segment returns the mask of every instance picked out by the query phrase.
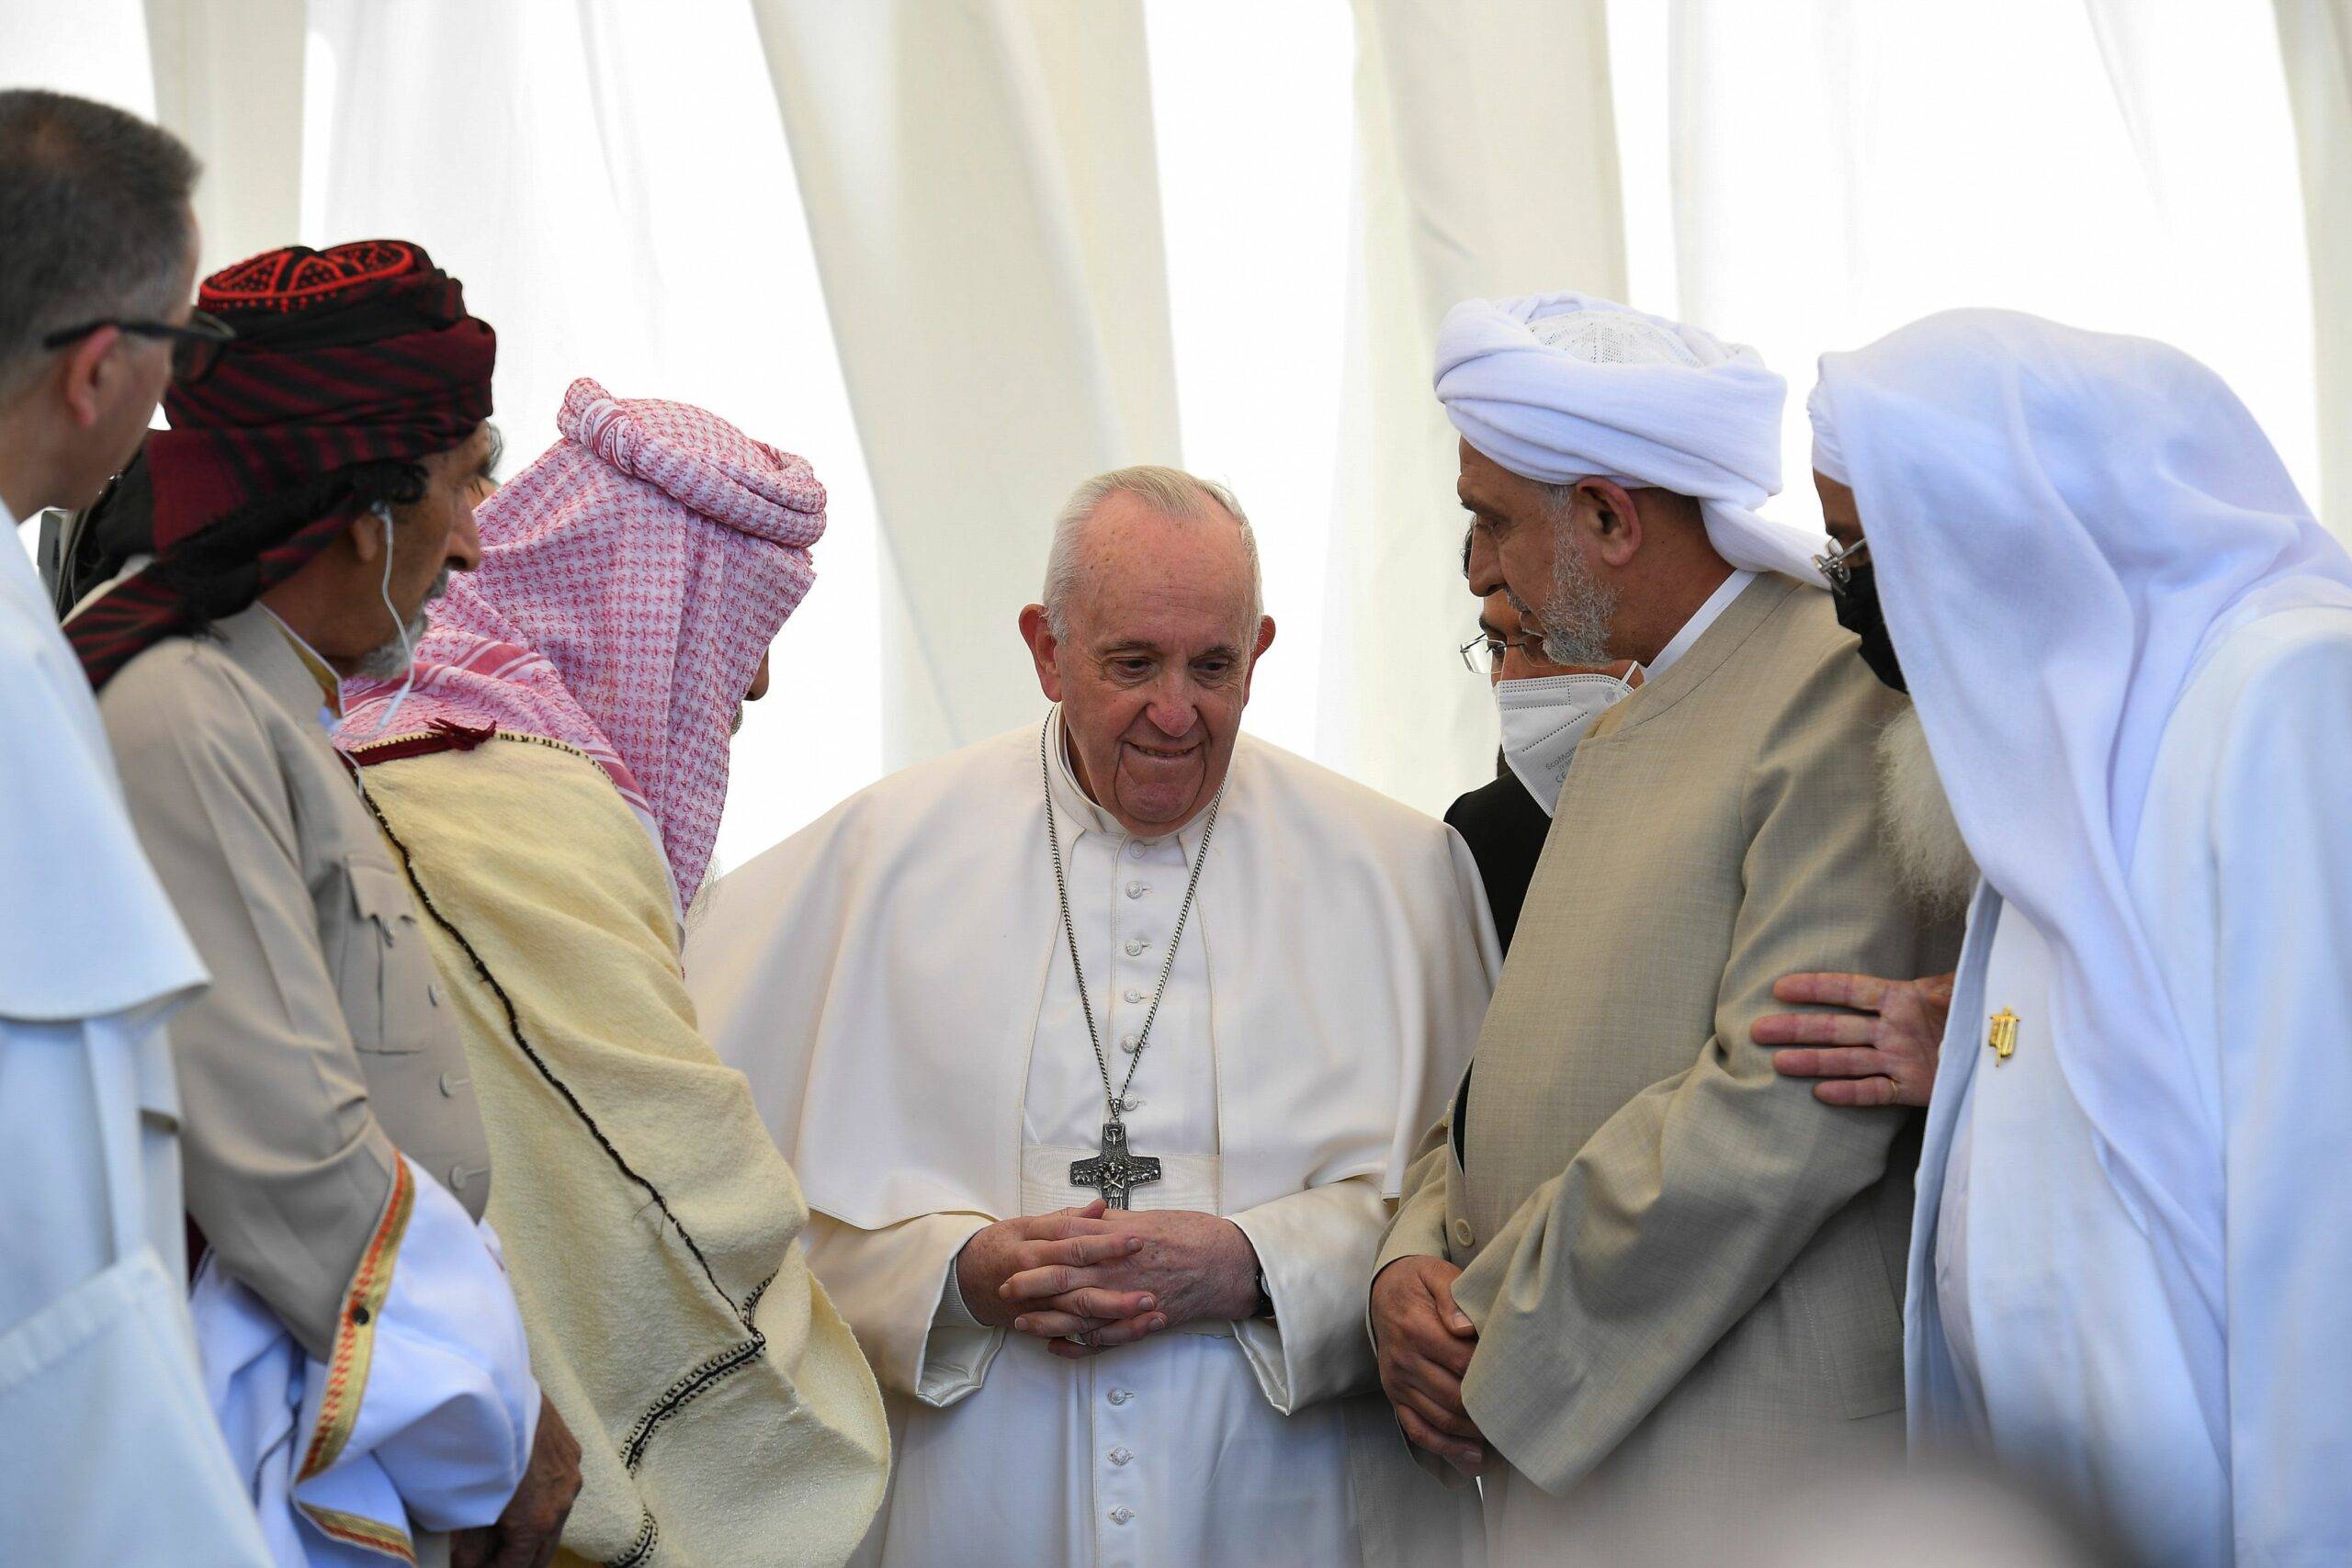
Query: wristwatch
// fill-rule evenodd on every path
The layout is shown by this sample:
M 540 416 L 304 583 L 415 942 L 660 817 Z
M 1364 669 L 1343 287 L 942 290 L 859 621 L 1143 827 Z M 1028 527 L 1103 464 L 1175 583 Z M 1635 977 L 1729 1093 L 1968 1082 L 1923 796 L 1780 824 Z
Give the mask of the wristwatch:
M 1258 1299 L 1251 1317 L 1271 1320 L 1275 1318 L 1275 1306 L 1268 1287 L 1262 1263 L 1259 1263 L 1254 1271 L 1254 1278 Z

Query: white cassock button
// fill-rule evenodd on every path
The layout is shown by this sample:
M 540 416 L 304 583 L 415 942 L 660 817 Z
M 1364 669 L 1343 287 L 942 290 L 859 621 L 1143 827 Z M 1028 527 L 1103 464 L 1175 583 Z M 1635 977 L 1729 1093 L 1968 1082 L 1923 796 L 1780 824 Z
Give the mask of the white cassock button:
M 1157 840 L 1133 840 L 1129 845 L 1129 851 L 1132 857 L 1139 859 L 1144 858 L 1152 848 L 1156 846 Z
M 1125 886 L 1125 892 L 1130 899 L 1139 898 L 1151 890 L 1148 885 L 1136 881 L 1131 881 Z
M 1108 1402 L 1115 1406 L 1124 1405 L 1134 1397 L 1132 1391 L 1122 1388 L 1114 1388 L 1108 1392 Z
M 1459 1246 L 1467 1247 L 1472 1245 L 1474 1240 L 1474 1230 L 1466 1218 L 1457 1218 L 1453 1222 L 1452 1232 L 1453 1239 Z
M 1120 1044 L 1123 1051 L 1129 1054 L 1133 1054 L 1137 1050 L 1139 1043 L 1138 1037 L 1132 1033 L 1121 1037 Z
M 1123 1446 L 1113 1449 L 1107 1457 L 1114 1466 L 1124 1466 L 1129 1463 L 1135 1457 L 1132 1450 Z
M 1134 1510 L 1122 1505 L 1110 1510 L 1108 1517 L 1114 1523 L 1122 1526 L 1131 1521 L 1135 1516 Z
M 1145 994 L 1136 988 L 1129 987 L 1124 993 L 1124 1000 L 1130 1005 L 1138 1005 L 1145 1001 Z
M 1124 950 L 1130 957 L 1139 955 L 1148 944 L 1141 938 L 1131 938 L 1124 945 Z

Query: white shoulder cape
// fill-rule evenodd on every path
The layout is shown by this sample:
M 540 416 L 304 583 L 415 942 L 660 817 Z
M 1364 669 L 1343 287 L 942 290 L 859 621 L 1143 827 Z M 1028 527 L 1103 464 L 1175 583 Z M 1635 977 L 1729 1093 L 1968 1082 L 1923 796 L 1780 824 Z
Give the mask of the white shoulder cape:
M 799 1172 L 810 1207 L 868 1230 L 938 1211 L 1007 1216 L 1018 1212 L 1023 1094 L 1049 964 L 1066 962 L 1045 827 L 1036 727 L 1025 727 L 878 782 L 718 884 L 690 933 L 685 969 L 707 1039 L 749 1078 L 762 1115 Z M 1419 1134 L 1434 1122 L 1472 1047 L 1500 959 L 1480 884 L 1467 850 L 1447 827 L 1246 734 L 1238 744 L 1187 942 L 1202 942 L 1209 969 L 1224 1207 L 1228 1213 L 1350 1177 L 1378 1175 L 1392 1197 Z

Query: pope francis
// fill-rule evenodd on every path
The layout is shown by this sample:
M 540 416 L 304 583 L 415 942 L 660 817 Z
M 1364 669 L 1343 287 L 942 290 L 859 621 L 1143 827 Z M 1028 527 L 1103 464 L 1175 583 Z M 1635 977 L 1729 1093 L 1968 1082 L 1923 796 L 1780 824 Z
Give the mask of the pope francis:
M 714 1044 L 749 1077 L 763 1114 L 804 1180 L 811 1263 L 874 1361 L 892 1411 L 900 1466 L 865 1557 L 888 1564 L 1460 1561 L 1477 1552 L 1476 1509 L 1411 1465 L 1379 1395 L 1361 1302 L 1408 1151 L 1467 1056 L 1498 961 L 1474 863 L 1451 829 L 1238 731 L 1256 661 L 1272 643 L 1249 525 L 1229 493 L 1172 469 L 1135 468 L 1089 480 L 1057 520 L 1044 598 L 1019 617 L 1049 707 L 1035 724 L 881 781 L 716 886 L 687 950 L 688 981 Z

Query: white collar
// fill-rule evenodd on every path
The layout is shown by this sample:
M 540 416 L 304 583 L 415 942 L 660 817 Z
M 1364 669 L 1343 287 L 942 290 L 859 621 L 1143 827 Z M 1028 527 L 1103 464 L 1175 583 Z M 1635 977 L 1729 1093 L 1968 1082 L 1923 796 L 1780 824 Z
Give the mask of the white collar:
M 1645 682 L 1658 677 L 1682 657 L 1758 575 L 1755 570 L 1735 570 L 1693 614 L 1654 660 L 1643 666 Z
M 332 736 L 342 717 L 341 679 L 327 660 L 286 622 L 266 604 L 257 600 L 254 604 L 276 626 L 295 651 L 312 678 L 320 682 L 322 701 L 318 715 L 321 725 Z

